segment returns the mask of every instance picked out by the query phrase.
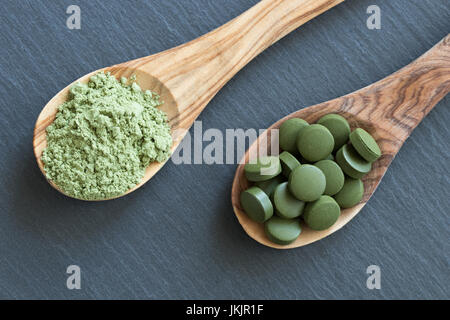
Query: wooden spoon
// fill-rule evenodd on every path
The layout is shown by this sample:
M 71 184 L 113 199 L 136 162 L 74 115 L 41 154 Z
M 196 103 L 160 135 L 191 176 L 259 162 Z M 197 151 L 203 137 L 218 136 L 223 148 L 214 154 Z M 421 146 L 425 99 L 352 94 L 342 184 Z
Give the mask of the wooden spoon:
M 191 42 L 163 52 L 95 71 L 82 77 L 75 82 L 87 82 L 90 76 L 101 71 L 109 72 L 118 78 L 136 75 L 138 84 L 144 89 L 150 89 L 159 94 L 164 102 L 161 109 L 167 113 L 172 132 L 173 141 L 172 152 L 177 147 L 186 133 L 200 113 L 215 95 L 236 73 L 261 52 L 287 34 L 318 15 L 344 1 L 345 0 L 263 0 L 238 17 L 219 28 Z M 67 99 L 68 91 L 73 83 L 60 92 L 49 101 L 40 114 L 35 125 L 33 145 L 36 158 L 40 169 L 45 176 L 44 166 L 41 160 L 41 155 L 46 146 L 46 128 L 53 122 L 59 106 Z M 150 179 L 165 163 L 154 163 L 149 165 L 141 182 L 125 194 L 134 191 Z M 53 182 L 48 181 L 53 187 L 62 192 Z
M 285 249 L 303 246 L 321 239 L 333 233 L 341 228 L 353 218 L 362 209 L 374 192 L 395 156 L 412 131 L 429 112 L 450 90 L 450 33 L 429 51 L 412 63 L 395 73 L 369 86 L 347 95 L 313 106 L 292 113 L 275 123 L 251 145 L 237 169 L 232 188 L 232 202 L 235 213 L 240 223 L 249 236 L 264 245 L 280 249 Z M 322 116 L 330 113 L 340 114 L 348 120 L 352 128 L 361 127 L 371 133 L 377 141 L 383 153 L 382 157 L 374 163 L 372 171 L 363 178 L 365 191 L 362 201 L 356 206 L 341 211 L 340 219 L 330 228 L 323 231 L 313 231 L 303 224 L 302 232 L 295 242 L 288 245 L 283 246 L 272 243 L 265 235 L 263 225 L 252 221 L 242 210 L 239 199 L 240 193 L 250 186 L 244 175 L 244 163 L 258 154 L 258 145 L 265 146 L 270 151 L 271 130 L 278 129 L 283 122 L 291 118 L 301 118 L 312 124 Z

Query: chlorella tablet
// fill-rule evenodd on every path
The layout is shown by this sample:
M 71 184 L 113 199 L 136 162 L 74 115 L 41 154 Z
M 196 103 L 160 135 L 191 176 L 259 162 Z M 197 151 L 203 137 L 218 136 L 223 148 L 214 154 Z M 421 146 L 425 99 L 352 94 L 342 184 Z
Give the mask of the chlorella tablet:
M 324 230 L 329 228 L 336 222 L 340 215 L 340 208 L 338 204 L 334 199 L 327 195 L 323 195 L 317 200 L 313 202 L 307 204 L 305 208 L 303 217 L 305 222 L 311 229 L 316 230 Z
M 302 214 L 305 204 L 304 202 L 297 199 L 292 195 L 288 189 L 288 182 L 285 182 L 276 187 L 273 196 L 273 203 L 276 209 L 275 213 L 281 217 L 289 219 L 298 217 Z
M 298 219 L 285 219 L 275 216 L 272 217 L 272 218 L 265 222 L 265 232 L 270 241 L 282 245 L 286 245 L 291 243 L 297 239 L 301 232 L 300 223 Z
M 301 155 L 308 161 L 313 162 L 325 159 L 330 155 L 333 150 L 334 146 L 334 139 L 332 135 L 328 129 L 322 125 L 318 124 L 314 124 L 304 128 L 300 131 L 296 142 L 297 148 Z
M 325 176 L 321 170 L 317 167 L 312 165 L 301 165 L 292 171 L 290 175 L 288 184 L 290 192 L 299 200 L 308 202 L 317 200 L 323 193 L 325 189 L 326 185 L 326 180 Z
M 269 197 L 269 198 L 272 197 L 274 191 L 277 186 L 282 183 L 286 181 L 286 179 L 283 179 L 283 176 L 279 175 L 269 180 L 256 182 L 255 185 L 265 192 Z
M 337 202 L 341 208 L 349 208 L 354 206 L 360 202 L 362 198 L 364 193 L 364 189 L 363 182 L 359 179 L 354 179 L 347 177 L 345 180 L 343 188 L 334 197 Z
M 363 158 L 369 162 L 373 162 L 378 159 L 381 155 L 381 151 L 376 141 L 368 132 L 361 128 L 356 128 L 350 135 L 350 140 L 352 144 L 355 149 Z
M 266 193 L 257 187 L 252 187 L 241 193 L 240 198 L 241 205 L 244 210 L 249 217 L 253 220 L 261 223 L 269 219 L 273 214 L 273 206 L 269 198 Z
M 299 132 L 303 128 L 310 125 L 304 120 L 297 118 L 294 118 L 284 121 L 279 130 L 279 144 L 281 149 L 288 152 L 293 153 L 297 153 L 296 140 Z
M 317 123 L 322 125 L 326 127 L 330 132 L 333 136 L 335 145 L 333 151 L 337 150 L 348 141 L 351 129 L 350 130 L 350 126 L 345 118 L 337 114 L 328 114 L 319 119 Z
M 248 163 L 244 166 L 244 170 L 246 177 L 249 181 L 253 181 L 255 182 L 268 180 L 276 176 L 281 173 L 281 166 L 279 158 L 274 156 L 268 156 L 262 157 L 257 159 L 256 163 Z
M 300 162 L 290 153 L 286 151 L 285 151 L 281 153 L 279 157 L 282 169 L 282 174 L 287 178 L 288 178 L 292 170 L 299 166 Z
M 340 148 L 336 154 L 336 161 L 339 165 L 345 174 L 355 179 L 360 179 L 371 170 L 371 163 L 362 158 L 351 145 L 345 145 Z
M 342 170 L 337 163 L 331 160 L 322 160 L 314 164 L 324 173 L 326 180 L 326 187 L 324 193 L 325 195 L 329 195 L 331 196 L 339 192 L 343 188 L 345 178 Z

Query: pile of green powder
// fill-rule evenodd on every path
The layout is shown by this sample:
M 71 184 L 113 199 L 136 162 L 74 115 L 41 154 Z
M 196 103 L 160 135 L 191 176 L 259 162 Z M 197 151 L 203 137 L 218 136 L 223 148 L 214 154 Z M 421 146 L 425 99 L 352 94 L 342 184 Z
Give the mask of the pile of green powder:
M 47 148 L 43 151 L 42 159 L 47 178 L 51 180 L 65 193 L 76 198 L 88 200 L 99 200 L 119 196 L 140 182 L 148 165 L 154 161 L 162 162 L 168 159 L 172 142 L 171 133 L 166 114 L 155 107 L 160 105 L 159 96 L 148 90 L 144 92 L 133 79 L 122 78 L 120 82 L 113 76 L 108 73 L 98 73 L 90 78 L 87 84 L 77 83 L 70 90 L 68 101 L 60 106 L 54 121 L 47 129 Z

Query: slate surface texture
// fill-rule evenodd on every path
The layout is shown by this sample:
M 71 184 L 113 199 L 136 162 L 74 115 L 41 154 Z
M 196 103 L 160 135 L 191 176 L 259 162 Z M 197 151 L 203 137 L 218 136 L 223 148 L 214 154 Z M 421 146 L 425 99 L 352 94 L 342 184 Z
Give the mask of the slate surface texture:
M 89 71 L 165 50 L 195 38 L 223 24 L 255 4 L 256 0 L 165 0 L 95 1 L 3 0 L 0 15 L 0 147 L 0 298 L 125 299 L 324 299 L 375 299 L 450 298 L 449 248 L 450 178 L 450 96 L 440 102 L 406 142 L 370 202 L 354 220 L 340 231 L 321 241 L 296 250 L 279 251 L 261 246 L 245 234 L 231 210 L 230 191 L 236 165 L 176 165 L 170 162 L 144 187 L 124 198 L 102 203 L 88 203 L 67 198 L 51 188 L 38 170 L 32 150 L 32 134 L 36 118 L 47 101 L 63 87 Z M 450 32 L 450 4 L 448 0 L 349 0 L 298 29 L 265 51 L 240 72 L 224 87 L 200 116 L 204 128 L 265 128 L 288 113 L 353 91 L 387 76 L 419 56 Z M 71 3 L 81 7 L 81 30 L 68 30 L 66 9 Z M 381 31 L 366 28 L 367 7 L 374 4 L 381 8 Z M 73 264 L 81 267 L 81 290 L 68 290 L 66 268 Z M 373 264 L 381 267 L 381 290 L 368 290 L 366 268 Z

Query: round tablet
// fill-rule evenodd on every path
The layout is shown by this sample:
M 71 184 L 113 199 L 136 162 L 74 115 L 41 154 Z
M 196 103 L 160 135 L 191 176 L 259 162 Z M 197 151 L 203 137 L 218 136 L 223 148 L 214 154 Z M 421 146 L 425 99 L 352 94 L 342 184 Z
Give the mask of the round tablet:
M 336 154 L 336 161 L 341 168 L 345 174 L 355 179 L 360 179 L 371 170 L 371 163 L 362 158 L 351 145 L 346 144 L 340 148 Z
M 248 180 L 256 182 L 259 181 L 265 181 L 270 179 L 276 176 L 281 173 L 281 166 L 279 158 L 274 156 L 267 156 L 256 159 L 258 160 L 254 163 L 249 163 L 245 164 L 244 169 L 245 175 Z
M 309 161 L 313 162 L 325 159 L 330 155 L 333 150 L 334 146 L 334 139 L 332 135 L 328 129 L 322 125 L 318 124 L 314 124 L 304 128 L 300 131 L 296 142 L 297 148 L 300 153 L 302 157 Z
M 301 165 L 292 171 L 289 177 L 288 187 L 291 193 L 299 200 L 308 202 L 317 200 L 323 193 L 325 189 L 326 185 L 326 180 L 325 176 L 321 170 L 317 167 L 312 165 Z
M 323 125 L 329 130 L 333 137 L 335 143 L 333 151 L 337 150 L 348 141 L 351 129 L 350 130 L 350 126 L 345 118 L 337 114 L 328 114 L 319 119 L 317 123 Z
M 272 218 L 265 222 L 265 232 L 270 241 L 282 245 L 286 245 L 291 243 L 297 239 L 301 232 L 300 223 L 298 219 L 285 219 L 275 216 L 272 217 Z
M 305 204 L 304 202 L 297 199 L 292 195 L 288 189 L 288 182 L 285 182 L 276 187 L 273 196 L 273 203 L 275 207 L 275 213 L 281 217 L 286 219 L 297 218 L 302 214 Z
M 337 163 L 331 160 L 322 160 L 314 164 L 324 173 L 326 180 L 326 187 L 324 193 L 325 195 L 329 195 L 331 196 L 339 192 L 343 188 L 345 178 L 342 170 Z
M 368 132 L 361 128 L 356 128 L 350 135 L 350 140 L 352 144 L 355 149 L 363 158 L 369 162 L 373 162 L 377 160 L 381 155 L 381 151 L 376 141 Z
M 304 120 L 299 118 L 294 118 L 284 121 L 279 130 L 279 144 L 281 149 L 288 152 L 292 153 L 296 153 L 297 151 L 296 145 L 296 141 L 299 131 L 303 128 L 310 125 Z
M 309 227 L 314 230 L 323 230 L 327 229 L 333 225 L 338 219 L 340 215 L 340 208 L 338 204 L 334 199 L 327 195 L 323 195 L 317 200 L 306 205 L 304 213 L 304 220 Z
M 266 193 L 257 187 L 251 187 L 241 193 L 240 198 L 241 205 L 244 210 L 249 217 L 253 220 L 257 222 L 263 222 L 267 220 L 273 216 L 273 207 L 271 202 L 269 198 Z
M 363 182 L 359 179 L 354 179 L 347 177 L 345 180 L 344 185 L 340 192 L 335 195 L 334 198 L 341 208 L 349 208 L 354 206 L 360 202 L 363 196 L 364 192 L 364 187 Z
M 273 193 L 278 185 L 286 181 L 286 179 L 283 179 L 283 176 L 279 175 L 269 180 L 256 182 L 255 185 L 265 192 L 269 197 L 269 198 L 272 197 Z
M 279 157 L 282 169 L 282 174 L 287 178 L 288 178 L 292 170 L 299 166 L 300 162 L 290 153 L 286 151 L 285 151 L 281 153 Z
M 330 160 L 334 161 L 334 158 L 333 154 L 330 154 L 326 159 L 326 160 Z

